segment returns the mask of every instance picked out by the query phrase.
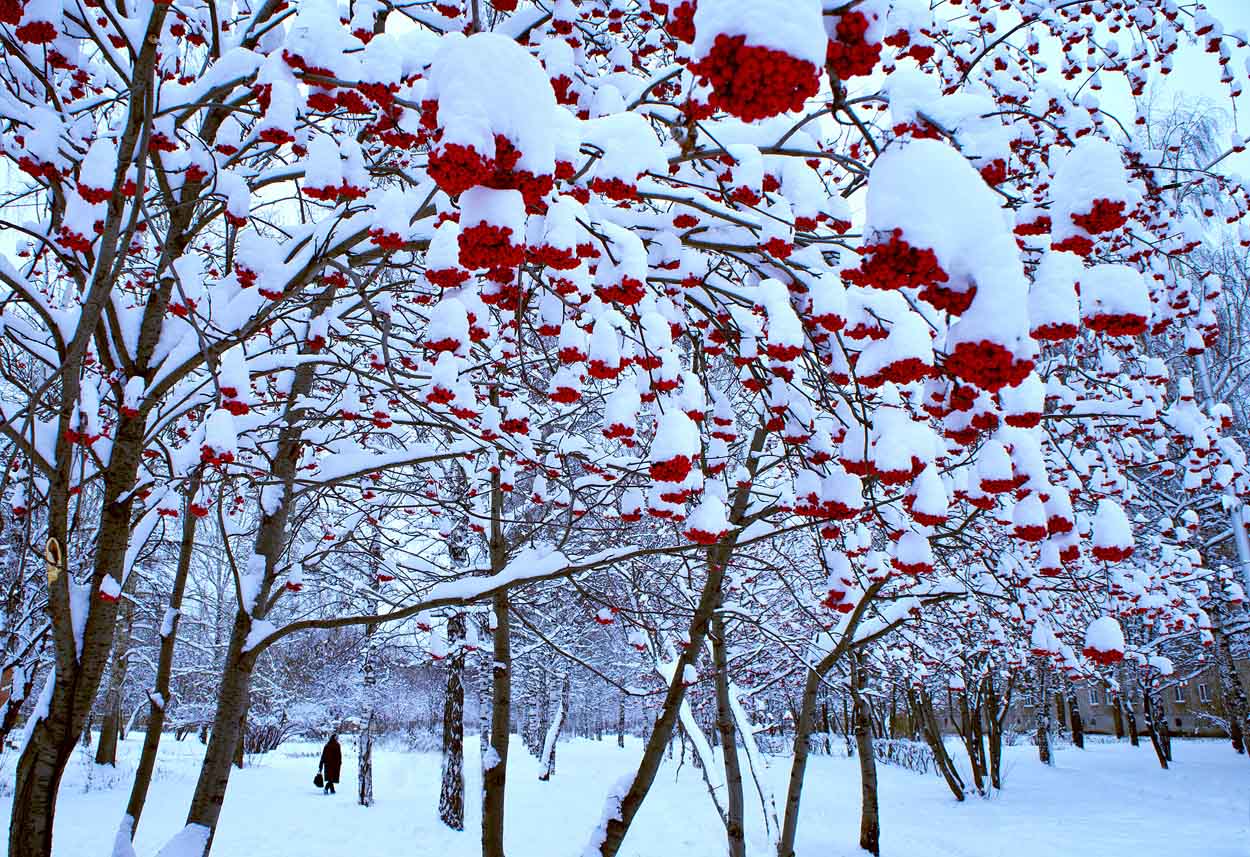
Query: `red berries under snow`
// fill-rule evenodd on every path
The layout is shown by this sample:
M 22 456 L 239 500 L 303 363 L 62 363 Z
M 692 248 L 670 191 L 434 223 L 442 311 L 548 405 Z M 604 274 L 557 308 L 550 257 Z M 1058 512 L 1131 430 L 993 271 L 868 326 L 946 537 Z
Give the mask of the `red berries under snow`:
M 520 265 L 524 259 L 525 209 L 522 195 L 516 190 L 494 190 L 483 187 L 475 187 L 461 194 L 461 229 L 458 237 L 460 265 L 470 269 L 511 268 Z
M 1138 189 L 1131 184 L 1116 147 L 1104 139 L 1090 135 L 1082 138 L 1072 150 L 1065 154 L 1057 167 L 1052 187 L 1052 248 L 1086 256 L 1092 251 L 1095 237 L 1117 230 L 1126 223 L 1128 216 L 1140 197 Z
M 690 473 L 700 452 L 699 433 L 696 425 L 683 411 L 671 410 L 664 413 L 659 419 L 650 453 L 650 477 L 657 482 L 682 483 Z
M 1134 543 L 1131 525 L 1122 508 L 1112 500 L 1104 499 L 1099 501 L 1093 527 L 1093 542 L 1092 553 L 1097 559 L 1109 562 L 1117 562 L 1127 559 L 1134 552 Z
M 863 12 L 851 10 L 838 17 L 834 32 L 827 44 L 826 61 L 831 69 L 841 80 L 870 74 L 880 59 L 882 45 L 879 41 L 874 42 L 869 38 L 870 22 Z
M 819 72 L 824 50 L 820 0 L 701 0 L 694 15 L 695 35 L 691 72 L 707 81 L 711 88 L 709 103 L 745 121 L 755 121 L 789 111 L 801 110 L 806 99 L 817 94 L 819 87 Z
M 686 522 L 685 534 L 690 540 L 703 545 L 712 545 L 725 536 L 729 529 L 726 506 L 719 498 L 709 495 L 704 498 Z
M 1104 263 L 1085 270 L 1081 275 L 1083 316 L 1086 326 L 1109 336 L 1134 336 L 1145 332 L 1151 313 L 1151 303 L 1148 290 L 1139 272 L 1125 265 Z
M 426 94 L 427 115 L 437 132 L 428 167 L 431 178 L 452 197 L 479 185 L 498 190 L 519 191 L 530 210 L 539 210 L 544 196 L 552 189 L 555 166 L 555 145 L 552 132 L 558 108 L 551 84 L 539 61 L 513 39 L 487 31 L 465 38 L 449 36 L 434 58 Z
M 1123 632 L 1118 622 L 1113 617 L 1105 616 L 1092 621 L 1086 632 L 1082 654 L 1099 664 L 1106 665 L 1115 664 L 1123 659 L 1126 647 Z

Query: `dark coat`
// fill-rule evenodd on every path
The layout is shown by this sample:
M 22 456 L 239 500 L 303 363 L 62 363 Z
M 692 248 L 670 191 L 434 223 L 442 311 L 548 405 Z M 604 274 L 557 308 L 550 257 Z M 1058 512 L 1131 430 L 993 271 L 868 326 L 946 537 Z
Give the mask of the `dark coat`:
M 340 779 L 342 756 L 341 747 L 336 737 L 331 737 L 324 747 L 320 756 L 319 770 L 323 773 L 326 783 L 338 783 Z

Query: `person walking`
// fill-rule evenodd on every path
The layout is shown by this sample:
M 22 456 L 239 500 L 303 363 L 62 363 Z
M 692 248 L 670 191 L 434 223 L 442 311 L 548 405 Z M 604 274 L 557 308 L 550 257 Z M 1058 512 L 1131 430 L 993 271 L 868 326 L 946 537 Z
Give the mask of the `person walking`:
M 335 785 L 340 779 L 342 756 L 342 750 L 337 738 L 337 734 L 332 732 L 322 751 L 319 764 L 319 772 L 323 775 L 324 783 L 323 794 L 335 794 Z

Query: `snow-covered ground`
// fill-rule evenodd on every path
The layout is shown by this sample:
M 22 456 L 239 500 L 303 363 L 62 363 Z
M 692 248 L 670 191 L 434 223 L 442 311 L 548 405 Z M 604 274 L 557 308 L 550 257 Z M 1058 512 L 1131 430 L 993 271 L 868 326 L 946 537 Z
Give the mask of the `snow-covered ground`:
M 1099 743 L 1084 751 L 1060 747 L 1055 768 L 1043 769 L 1030 746 L 1007 747 L 1005 791 L 993 799 L 955 803 L 939 778 L 879 765 L 883 854 L 891 857 L 1023 857 L 1027 855 L 1078 855 L 1082 857 L 1246 857 L 1250 852 L 1250 761 L 1234 755 L 1222 741 L 1176 741 L 1174 768 L 1160 771 L 1149 748 Z M 355 758 L 351 740 L 345 740 L 344 781 L 336 796 L 324 796 L 312 786 L 318 746 L 290 743 L 232 777 L 214 850 L 215 857 L 387 857 L 403 854 L 469 857 L 478 854 L 479 783 L 475 738 L 469 740 L 467 831 L 456 834 L 439 823 L 436 813 L 439 761 L 437 754 L 375 750 L 375 807 L 365 809 L 355 805 Z M 507 843 L 513 857 L 577 857 L 600 814 L 602 798 L 612 781 L 633 767 L 641 748 L 636 740 L 620 751 L 614 742 L 575 741 L 559 746 L 557 774 L 551 782 L 538 782 L 538 765 L 514 740 L 510 771 Z M 698 771 L 667 762 L 623 849 L 631 857 L 720 857 L 724 837 Z M 117 770 L 97 769 L 82 756 L 73 762 L 63 784 L 55 831 L 56 856 L 107 855 L 128 794 L 131 765 L 142 738 L 136 732 L 123 745 L 124 760 Z M 857 855 L 859 784 L 855 760 L 815 756 L 809 769 L 798 847 L 800 857 Z M 149 857 L 182 826 L 202 747 L 192 738 L 178 742 L 163 741 L 161 759 L 136 844 L 139 857 Z M 771 854 L 754 794 L 749 839 L 752 854 Z M 787 773 L 783 759 L 773 759 L 770 776 L 780 795 Z M 3 763 L 4 783 L 11 783 L 12 754 Z M 0 797 L 0 812 L 8 813 L 11 796 Z

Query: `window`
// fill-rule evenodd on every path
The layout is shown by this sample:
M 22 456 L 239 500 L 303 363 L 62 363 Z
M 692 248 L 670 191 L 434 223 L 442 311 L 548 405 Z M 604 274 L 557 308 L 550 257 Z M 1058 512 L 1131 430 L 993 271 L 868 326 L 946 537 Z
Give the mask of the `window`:
M 1184 687 L 1180 685 L 1176 685 L 1174 688 L 1174 702 L 1179 703 L 1184 703 L 1186 700 Z
M 1205 703 L 1211 703 L 1211 696 L 1209 686 L 1204 683 L 1198 684 L 1198 694 L 1200 702 Z
M 1099 705 L 1100 703 L 1099 694 L 1097 688 L 1090 688 L 1088 692 L 1088 700 L 1090 705 Z

